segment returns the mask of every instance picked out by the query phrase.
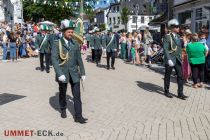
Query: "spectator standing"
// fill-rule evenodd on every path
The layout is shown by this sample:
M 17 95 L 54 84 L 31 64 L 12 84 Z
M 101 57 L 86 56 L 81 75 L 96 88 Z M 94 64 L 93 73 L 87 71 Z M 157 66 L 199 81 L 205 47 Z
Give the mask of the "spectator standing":
M 195 88 L 199 87 L 203 87 L 204 75 L 205 61 L 206 51 L 207 53 L 206 48 L 202 43 L 198 42 L 199 40 L 198 36 L 197 34 L 193 34 L 191 38 L 192 43 L 187 45 L 187 46 L 186 50 L 189 58 L 189 62 L 191 67 L 192 72 L 193 84 L 194 82 L 193 87 Z M 198 76 L 199 78 L 199 83 L 198 80 Z
M 3 32 L 2 33 L 2 40 L 3 54 L 3 62 L 6 62 L 7 56 L 8 43 L 8 39 L 7 35 Z
M 124 59 L 125 61 L 126 57 L 126 47 L 127 41 L 126 34 L 127 33 L 123 32 L 121 37 L 119 41 L 120 41 L 121 47 L 121 54 L 120 52 L 121 59 Z
M 16 40 L 17 40 L 16 36 L 14 32 L 11 32 L 9 36 L 9 40 L 10 52 L 10 56 L 11 62 L 15 62 L 14 61 L 16 58 Z

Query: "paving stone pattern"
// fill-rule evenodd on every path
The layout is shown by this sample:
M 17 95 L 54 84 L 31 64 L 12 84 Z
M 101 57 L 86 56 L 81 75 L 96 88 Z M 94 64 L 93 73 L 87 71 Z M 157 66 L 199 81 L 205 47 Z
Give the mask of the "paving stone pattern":
M 74 122 L 72 115 L 74 113 L 72 97 L 70 86 L 68 88 L 68 107 L 67 114 L 68 116 L 65 120 L 60 118 L 58 102 L 58 86 L 55 80 L 54 70 L 52 68 L 50 73 L 41 72 L 35 68 L 39 66 L 39 58 L 32 58 L 19 61 L 15 63 L 4 63 L 0 62 L 0 73 L 1 77 L 0 84 L 0 93 L 10 93 L 26 97 L 0 106 L 0 140 L 210 140 L 210 89 L 208 85 L 202 89 L 192 89 L 189 84 L 185 85 L 184 92 L 189 98 L 185 101 L 179 99 L 175 97 L 171 99 L 166 98 L 163 94 L 163 75 L 153 70 L 143 67 L 127 64 L 118 58 L 116 61 L 116 70 L 105 70 L 105 58 L 103 58 L 100 67 L 96 67 L 95 64 L 91 63 L 86 60 L 86 54 L 83 57 L 87 75 L 84 84 L 85 92 L 81 88 L 83 105 L 83 115 L 89 119 L 87 124 L 82 125 Z M 62 132 L 65 136 L 55 137 L 34 136 L 32 137 L 4 137 L 4 130 L 51 130 L 54 132 Z M 176 79 L 172 78 L 171 87 L 170 92 L 177 96 L 177 88 Z

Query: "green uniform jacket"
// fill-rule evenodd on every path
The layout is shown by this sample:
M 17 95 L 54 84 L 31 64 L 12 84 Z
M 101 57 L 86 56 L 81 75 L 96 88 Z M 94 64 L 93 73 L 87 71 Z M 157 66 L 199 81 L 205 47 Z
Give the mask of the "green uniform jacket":
M 94 42 L 94 49 L 97 49 L 95 50 L 100 49 L 102 48 L 101 41 L 101 36 L 99 35 L 95 35 L 93 36 Z
M 106 35 L 102 35 L 101 38 L 101 44 L 104 49 L 106 46 Z
M 94 38 L 93 37 L 95 36 L 91 35 L 89 37 L 89 41 L 90 47 L 94 47 Z
M 70 76 L 72 77 L 73 83 L 77 83 L 80 81 L 80 77 L 83 75 L 85 75 L 85 71 L 83 63 L 81 56 L 80 49 L 78 42 L 75 41 L 77 40 L 72 40 L 71 46 L 69 48 L 67 45 L 63 39 L 64 38 L 59 39 L 61 40 L 63 54 L 67 55 L 67 51 L 69 53 L 68 56 L 68 61 L 62 65 L 60 67 L 59 63 L 60 64 L 63 62 L 61 58 L 60 59 L 59 48 L 59 40 L 54 41 L 54 45 L 52 48 L 52 53 L 51 57 L 53 66 L 55 70 L 56 76 L 56 81 L 58 81 L 58 77 L 62 76 L 60 75 L 65 75 L 66 79 L 66 81 L 62 83 L 68 83 L 69 81 Z
M 108 52 L 112 52 L 110 51 L 114 52 L 115 50 L 116 48 L 117 50 L 117 41 L 115 35 L 114 38 L 110 44 L 108 47 L 108 45 L 112 38 L 112 36 L 108 35 L 106 37 L 106 51 Z
M 41 53 L 50 53 L 53 39 L 52 35 L 48 34 L 47 35 L 46 39 L 43 43 L 42 47 L 40 48 L 40 46 L 44 38 L 45 37 L 40 34 L 39 33 L 36 37 L 35 42 L 35 47 L 36 49 L 40 49 L 40 54 Z
M 167 34 L 164 38 L 163 47 L 164 52 L 164 56 L 165 64 L 168 64 L 168 60 L 172 60 L 175 66 L 176 62 L 177 64 L 177 59 L 182 65 L 182 59 L 181 54 L 182 56 L 182 50 L 180 36 L 177 35 L 177 36 L 176 40 L 173 35 L 170 33 L 171 34 Z M 177 49 L 174 51 L 172 51 L 171 46 L 171 37 L 172 39 L 172 47 L 175 48 L 176 48 L 177 45 Z

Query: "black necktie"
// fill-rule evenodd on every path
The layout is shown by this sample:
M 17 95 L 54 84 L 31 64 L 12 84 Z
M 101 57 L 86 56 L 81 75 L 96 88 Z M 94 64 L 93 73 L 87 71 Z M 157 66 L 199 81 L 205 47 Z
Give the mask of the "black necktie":
M 69 40 L 68 42 L 68 46 L 70 49 L 71 44 L 71 40 Z

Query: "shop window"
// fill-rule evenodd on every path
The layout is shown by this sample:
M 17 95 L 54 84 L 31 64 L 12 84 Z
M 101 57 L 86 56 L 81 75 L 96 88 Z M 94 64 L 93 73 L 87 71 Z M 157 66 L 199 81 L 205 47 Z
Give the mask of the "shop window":
M 202 8 L 197 8 L 196 11 L 196 20 L 206 19 L 206 14 L 205 16 L 204 12 Z
M 137 17 L 135 16 L 133 16 L 132 21 L 132 23 L 136 23 L 137 21 Z

